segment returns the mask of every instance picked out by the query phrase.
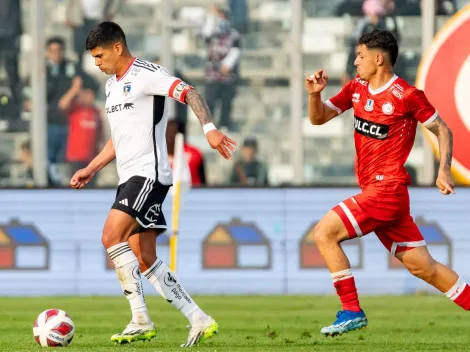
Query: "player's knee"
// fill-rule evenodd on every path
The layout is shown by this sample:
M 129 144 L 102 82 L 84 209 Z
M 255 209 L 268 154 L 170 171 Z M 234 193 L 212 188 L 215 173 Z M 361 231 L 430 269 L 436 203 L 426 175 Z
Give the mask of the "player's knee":
M 418 265 L 412 266 L 408 268 L 411 274 L 423 280 L 428 283 L 433 281 L 433 280 L 436 275 L 437 267 L 437 263 L 434 259 L 430 259 L 423 262 Z
M 118 243 L 115 243 L 115 239 L 107 232 L 103 231 L 102 238 L 101 238 L 103 246 L 106 248 L 109 248 Z
M 336 240 L 334 234 L 332 234 L 322 222 L 319 222 L 315 227 L 313 233 L 313 237 L 316 244 L 319 247 L 327 245 L 329 243 L 337 241 Z
M 107 228 L 109 227 L 105 227 L 102 234 L 102 243 L 105 248 L 109 248 L 120 243 L 125 242 L 127 241 L 126 236 L 122 235 L 117 231 L 112 231 L 114 230 Z

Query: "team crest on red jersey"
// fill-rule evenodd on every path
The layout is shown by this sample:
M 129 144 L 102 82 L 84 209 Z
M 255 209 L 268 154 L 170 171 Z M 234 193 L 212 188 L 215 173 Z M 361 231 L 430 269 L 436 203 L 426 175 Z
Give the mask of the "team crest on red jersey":
M 394 111 L 394 107 L 392 103 L 388 102 L 387 102 L 382 105 L 382 109 L 383 113 L 387 114 L 388 115 L 392 114 Z
M 370 99 L 368 99 L 366 104 L 364 108 L 367 112 L 373 111 L 374 107 L 374 100 Z

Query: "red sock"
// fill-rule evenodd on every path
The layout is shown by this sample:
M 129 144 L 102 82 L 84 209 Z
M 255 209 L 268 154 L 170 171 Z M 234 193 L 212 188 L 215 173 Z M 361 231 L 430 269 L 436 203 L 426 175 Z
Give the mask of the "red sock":
M 470 286 L 464 282 L 464 281 L 459 278 L 455 285 L 446 293 L 446 296 L 451 299 L 455 303 L 461 307 L 466 310 L 470 310 Z
M 331 274 L 333 280 L 334 286 L 341 301 L 343 310 L 347 310 L 357 312 L 361 310 L 354 278 L 352 275 L 351 269 L 347 269 L 342 271 Z

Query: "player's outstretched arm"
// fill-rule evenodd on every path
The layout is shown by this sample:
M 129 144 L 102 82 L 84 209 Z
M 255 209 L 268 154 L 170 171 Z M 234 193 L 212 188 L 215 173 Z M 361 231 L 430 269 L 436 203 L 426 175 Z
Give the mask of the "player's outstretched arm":
M 453 151 L 453 134 L 441 117 L 437 116 L 436 119 L 426 126 L 437 138 L 438 142 L 440 158 L 440 165 L 436 185 L 440 190 L 442 194 L 447 195 L 454 192 L 454 184 L 451 175 L 451 167 Z
M 111 137 L 102 150 L 90 163 L 86 168 L 79 170 L 75 173 L 71 179 L 70 184 L 72 188 L 80 189 L 86 186 L 96 173 L 107 165 L 114 160 L 116 156 L 115 149 L 112 142 Z
M 318 70 L 313 74 L 307 77 L 305 84 L 308 94 L 308 112 L 310 121 L 312 125 L 320 125 L 324 124 L 330 120 L 338 115 L 338 112 L 325 105 L 321 98 L 321 91 L 325 88 L 328 81 L 328 77 L 326 73 L 322 70 Z
M 186 103 L 191 106 L 192 109 L 203 127 L 207 139 L 210 146 L 215 149 L 226 159 L 231 159 L 231 155 L 230 151 L 234 152 L 237 145 L 235 141 L 226 136 L 216 128 L 212 121 L 212 115 L 206 101 L 205 101 L 195 89 L 190 89 L 186 95 L 185 98 Z

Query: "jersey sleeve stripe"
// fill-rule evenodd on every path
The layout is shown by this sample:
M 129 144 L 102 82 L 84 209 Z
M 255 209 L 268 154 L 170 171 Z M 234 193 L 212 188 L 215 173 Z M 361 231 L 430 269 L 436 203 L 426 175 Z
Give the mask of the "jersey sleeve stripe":
M 336 111 L 339 115 L 342 114 L 342 110 L 336 106 L 328 99 L 328 100 L 324 102 L 326 106 L 327 106 L 332 109 Z
M 438 111 L 436 110 L 434 114 L 424 122 L 422 123 L 425 127 L 426 126 L 433 122 L 438 116 Z
M 134 66 L 137 67 L 142 68 L 148 70 L 152 72 L 156 72 L 155 71 L 153 68 L 144 66 L 136 63 L 134 63 Z

